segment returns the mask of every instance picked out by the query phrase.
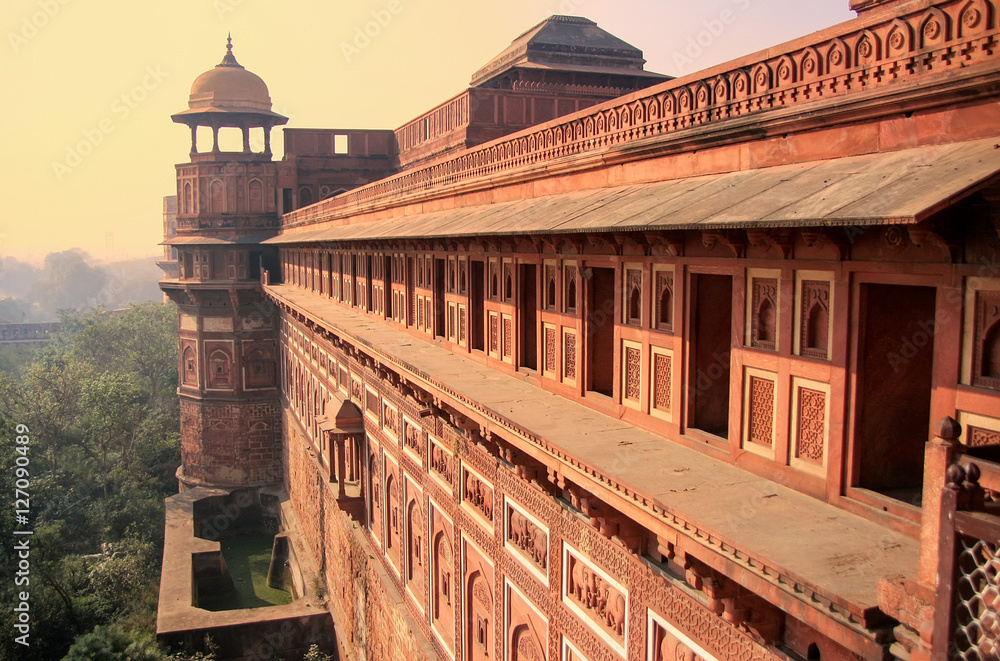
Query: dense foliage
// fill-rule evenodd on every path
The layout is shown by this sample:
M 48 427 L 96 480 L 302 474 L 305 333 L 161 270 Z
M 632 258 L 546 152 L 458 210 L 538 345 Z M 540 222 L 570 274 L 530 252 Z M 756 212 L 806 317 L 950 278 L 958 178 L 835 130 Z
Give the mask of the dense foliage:
M 163 534 L 163 499 L 178 490 L 174 472 L 179 463 L 177 396 L 176 308 L 157 304 L 145 304 L 110 314 L 98 310 L 64 315 L 58 336 L 35 351 L 5 347 L 0 354 L 0 486 L 6 497 L 0 516 L 0 602 L 6 605 L 0 617 L 0 659 L 165 659 L 155 645 L 155 612 Z M 28 456 L 30 507 L 27 525 L 16 520 L 17 458 Z M 29 586 L 14 585 L 19 561 L 14 530 L 31 529 Z M 20 591 L 30 592 L 30 648 L 17 644 L 16 615 L 9 605 L 18 604 Z M 17 425 L 28 426 L 28 446 L 17 444 Z

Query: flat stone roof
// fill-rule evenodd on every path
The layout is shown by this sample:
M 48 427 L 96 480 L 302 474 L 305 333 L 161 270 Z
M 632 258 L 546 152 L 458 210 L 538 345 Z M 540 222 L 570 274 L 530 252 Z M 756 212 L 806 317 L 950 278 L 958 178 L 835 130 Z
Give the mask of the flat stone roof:
M 394 364 L 431 387 L 535 437 L 529 441 L 555 456 L 564 455 L 607 488 L 605 477 L 626 487 L 633 498 L 620 497 L 634 506 L 637 501 L 659 520 L 770 582 L 781 585 L 804 602 L 835 604 L 833 610 L 861 623 L 877 605 L 876 584 L 882 576 L 897 574 L 916 576 L 919 542 L 876 523 L 604 414 L 486 366 L 316 294 L 288 285 L 265 286 L 268 295 L 363 348 L 384 362 Z

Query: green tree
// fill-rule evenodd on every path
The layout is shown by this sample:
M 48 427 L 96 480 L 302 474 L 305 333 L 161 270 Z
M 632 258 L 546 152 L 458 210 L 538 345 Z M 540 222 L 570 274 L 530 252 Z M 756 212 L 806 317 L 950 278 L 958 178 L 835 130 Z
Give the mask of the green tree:
M 164 661 L 166 657 L 159 649 L 152 634 L 144 631 L 125 631 L 119 626 L 97 626 L 92 632 L 78 637 L 62 661 Z
M 28 425 L 35 441 L 41 442 L 44 449 L 44 457 L 53 476 L 57 475 L 60 455 L 78 442 L 81 405 L 81 398 L 85 384 L 93 375 L 93 369 L 58 347 L 53 347 L 40 355 L 25 371 L 19 383 L 6 378 L 0 385 L 7 414 L 12 419 Z
M 114 314 L 95 311 L 65 313 L 63 327 L 45 348 L 28 357 L 20 374 L 0 373 L 0 491 L 14 493 L 15 423 L 29 426 L 31 443 L 24 452 L 30 459 L 31 502 L 28 524 L 14 519 L 12 510 L 0 510 L 0 538 L 13 539 L 13 529 L 27 525 L 36 532 L 31 539 L 31 648 L 17 646 L 14 612 L 0 608 L 0 660 L 79 658 L 96 659 L 168 659 L 156 649 L 154 640 L 156 599 L 163 534 L 163 499 L 178 489 L 174 473 L 179 463 L 178 418 L 175 398 L 166 396 L 176 382 L 176 311 L 173 306 L 149 305 Z M 0 545 L 0 574 L 13 576 L 18 560 L 10 544 Z M 11 581 L 0 582 L 0 604 L 15 604 L 17 586 Z
M 173 397 L 173 390 L 170 386 L 176 384 L 177 358 L 177 306 L 157 303 L 143 303 L 129 308 L 123 312 L 107 313 L 102 310 L 94 310 L 87 313 L 64 316 L 62 322 L 73 333 L 71 343 L 75 354 L 103 370 L 129 373 L 142 379 L 146 384 L 151 402 Z
M 143 402 L 143 393 L 133 379 L 123 373 L 105 373 L 93 377 L 83 385 L 80 400 L 82 412 L 82 424 L 85 450 L 100 463 L 101 475 L 106 477 L 110 470 L 109 460 L 117 460 L 127 467 L 132 460 L 133 449 L 147 412 Z

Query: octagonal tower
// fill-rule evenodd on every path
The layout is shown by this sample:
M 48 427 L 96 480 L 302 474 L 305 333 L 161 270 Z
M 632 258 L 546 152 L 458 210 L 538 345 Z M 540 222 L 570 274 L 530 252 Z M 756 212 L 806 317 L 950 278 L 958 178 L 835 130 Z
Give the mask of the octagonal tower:
M 288 119 L 272 111 L 268 89 L 263 80 L 240 65 L 233 54 L 231 37 L 222 62 L 193 81 L 188 109 L 171 117 L 191 130 L 190 163 L 177 165 L 177 236 L 165 242 L 178 249 L 179 277 L 161 281 L 161 288 L 179 307 L 179 335 L 182 465 L 178 472 L 182 490 L 197 486 L 228 487 L 260 487 L 281 482 L 281 413 L 277 375 L 277 314 L 260 293 L 261 274 L 276 260 L 273 251 L 259 242 L 276 234 L 280 221 L 277 206 L 277 164 L 271 160 L 270 129 L 286 123 Z M 239 147 L 227 150 L 220 140 L 220 131 L 240 132 Z

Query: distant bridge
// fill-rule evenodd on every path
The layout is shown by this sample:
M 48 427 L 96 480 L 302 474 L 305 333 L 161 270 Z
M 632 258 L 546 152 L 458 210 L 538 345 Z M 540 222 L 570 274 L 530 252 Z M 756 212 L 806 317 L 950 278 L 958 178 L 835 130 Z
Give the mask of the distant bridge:
M 49 340 L 61 324 L 57 322 L 40 323 L 0 324 L 0 344 L 22 344 L 42 342 Z

